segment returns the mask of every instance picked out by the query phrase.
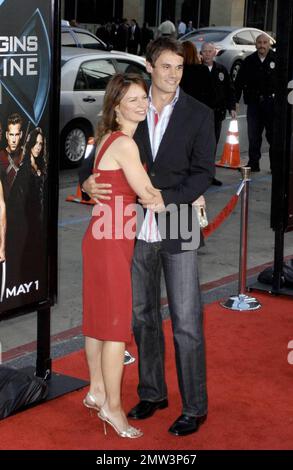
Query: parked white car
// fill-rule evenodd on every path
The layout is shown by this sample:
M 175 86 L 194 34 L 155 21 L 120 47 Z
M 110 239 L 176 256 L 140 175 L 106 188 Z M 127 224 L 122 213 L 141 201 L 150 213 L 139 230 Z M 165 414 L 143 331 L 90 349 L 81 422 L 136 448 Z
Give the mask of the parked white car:
M 219 27 L 206 27 L 195 30 L 183 36 L 178 40 L 183 41 L 192 41 L 196 46 L 199 53 L 203 42 L 214 42 L 217 50 L 216 62 L 224 65 L 230 74 L 233 81 L 235 80 L 243 60 L 250 54 L 256 51 L 256 37 L 263 33 L 266 34 L 269 38 L 271 46 L 274 47 L 276 41 L 270 35 L 263 31 L 256 28 L 248 27 L 241 27 L 223 26 Z
M 62 47 L 61 56 L 61 87 L 60 108 L 61 162 L 63 166 L 74 167 L 80 165 L 85 153 L 88 137 L 94 135 L 96 126 L 101 112 L 106 85 L 111 77 L 117 72 L 140 73 L 147 82 L 150 75 L 145 71 L 145 58 L 117 51 L 91 51 L 78 48 Z

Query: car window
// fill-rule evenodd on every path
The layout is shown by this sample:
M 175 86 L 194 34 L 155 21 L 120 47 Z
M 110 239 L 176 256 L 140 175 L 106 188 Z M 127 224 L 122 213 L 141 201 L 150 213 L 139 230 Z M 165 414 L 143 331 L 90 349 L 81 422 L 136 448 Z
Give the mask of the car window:
M 255 41 L 253 37 L 251 36 L 250 31 L 242 31 L 233 36 L 233 41 L 234 39 L 235 44 L 240 45 L 255 45 Z
M 88 34 L 75 31 L 78 41 L 81 45 L 81 46 L 85 48 L 96 49 L 104 49 L 104 47 L 102 43 L 96 38 Z
M 193 40 L 200 42 L 216 42 L 221 41 L 230 33 L 226 31 L 216 31 L 214 32 L 206 32 L 198 33 L 190 37 L 189 39 L 195 41 Z
M 98 60 L 87 61 L 81 64 L 77 76 L 74 88 L 76 90 L 105 90 L 107 84 L 112 75 L 115 74 L 116 71 L 111 61 L 106 59 L 100 59 Z
M 75 48 L 76 44 L 75 41 L 73 37 L 70 32 L 62 32 L 61 35 L 61 45 L 64 46 L 74 46 Z
M 150 80 L 150 76 L 145 69 L 146 68 L 142 65 L 138 64 L 138 63 L 123 59 L 117 59 L 116 57 L 117 68 L 119 72 L 126 73 L 136 73 L 142 76 L 146 81 Z
M 252 34 L 255 41 L 256 43 L 256 38 L 261 34 L 263 33 L 261 31 L 257 31 L 251 30 L 251 34 Z M 274 45 L 274 41 L 269 37 L 270 42 L 271 46 Z

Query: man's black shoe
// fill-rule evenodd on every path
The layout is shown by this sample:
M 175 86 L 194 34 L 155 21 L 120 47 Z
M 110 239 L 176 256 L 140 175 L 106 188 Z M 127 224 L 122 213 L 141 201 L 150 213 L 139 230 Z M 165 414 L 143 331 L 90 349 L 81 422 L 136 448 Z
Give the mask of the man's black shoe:
M 169 429 L 169 432 L 177 436 L 183 436 L 196 432 L 200 426 L 206 420 L 206 416 L 198 417 L 192 417 L 184 414 L 180 416 L 179 416 Z
M 143 400 L 138 403 L 135 407 L 131 409 L 127 416 L 130 418 L 135 419 L 144 419 L 149 417 L 153 415 L 157 409 L 163 409 L 167 407 L 168 405 L 168 401 L 169 400 L 165 399 L 157 402 L 154 402 Z
M 213 178 L 212 183 L 212 185 L 221 186 L 223 183 L 219 180 L 215 178 Z

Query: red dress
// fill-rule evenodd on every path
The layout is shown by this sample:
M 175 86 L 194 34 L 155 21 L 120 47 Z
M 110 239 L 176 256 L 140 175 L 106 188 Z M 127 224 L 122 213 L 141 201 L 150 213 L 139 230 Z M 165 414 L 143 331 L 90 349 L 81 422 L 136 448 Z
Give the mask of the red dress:
M 100 150 L 93 170 L 94 174 L 99 173 L 98 183 L 112 183 L 112 191 L 111 200 L 103 202 L 103 206 L 95 205 L 92 217 L 82 242 L 83 264 L 83 335 L 101 340 L 129 342 L 131 337 L 132 299 L 131 276 L 131 267 L 134 245 L 136 216 L 131 206 L 127 208 L 127 215 L 123 214 L 125 209 L 129 204 L 136 204 L 136 195 L 129 185 L 122 169 L 114 170 L 102 170 L 97 168 L 104 153 L 114 140 L 124 134 L 120 132 L 114 132 L 106 140 Z M 132 234 L 132 238 L 125 234 L 127 227 Z

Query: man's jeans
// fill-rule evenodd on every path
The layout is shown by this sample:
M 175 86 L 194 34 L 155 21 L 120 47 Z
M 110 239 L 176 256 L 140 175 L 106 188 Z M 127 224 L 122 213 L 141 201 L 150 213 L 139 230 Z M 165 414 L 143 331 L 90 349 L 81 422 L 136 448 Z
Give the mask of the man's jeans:
M 137 239 L 132 267 L 133 297 L 133 329 L 139 353 L 139 380 L 138 393 L 141 400 L 159 401 L 167 397 L 167 388 L 165 380 L 164 353 L 164 339 L 160 309 L 160 289 L 161 267 L 163 267 L 165 277 L 169 307 L 173 331 L 178 381 L 183 405 L 183 413 L 190 416 L 204 416 L 207 412 L 207 401 L 204 340 L 203 334 L 202 313 L 197 264 L 197 251 L 190 251 L 174 254 L 163 252 L 161 248 L 161 243 L 147 243 Z

